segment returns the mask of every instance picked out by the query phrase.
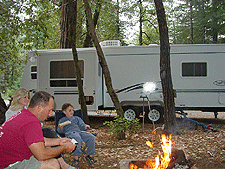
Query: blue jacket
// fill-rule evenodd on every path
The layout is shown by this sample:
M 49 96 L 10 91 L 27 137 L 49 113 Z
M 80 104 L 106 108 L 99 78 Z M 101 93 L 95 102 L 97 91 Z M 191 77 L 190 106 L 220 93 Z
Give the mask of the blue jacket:
M 66 117 L 64 117 L 60 119 L 58 124 L 60 124 L 67 121 L 71 121 L 71 124 L 67 125 L 63 127 L 63 130 L 60 130 L 58 126 L 57 129 L 57 131 L 60 133 L 66 134 L 67 133 L 76 132 L 80 132 L 86 130 L 85 127 L 86 124 L 84 122 L 81 118 L 77 116 L 73 116 L 72 118 L 69 118 L 65 116 Z

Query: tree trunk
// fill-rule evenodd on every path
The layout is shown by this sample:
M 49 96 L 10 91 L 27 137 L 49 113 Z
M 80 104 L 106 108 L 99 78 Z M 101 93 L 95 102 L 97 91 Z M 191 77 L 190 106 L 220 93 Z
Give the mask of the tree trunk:
M 79 96 L 79 103 L 81 104 L 81 108 L 83 112 L 83 119 L 85 123 L 89 124 L 89 120 L 87 114 L 87 109 L 85 97 L 84 98 L 83 86 L 81 78 L 81 71 L 78 62 L 78 56 L 76 48 L 76 34 L 77 16 L 77 0 L 68 0 L 68 18 L 69 28 L 70 42 L 72 49 L 73 57 L 75 66 L 76 76 L 76 80 L 78 88 Z
M 99 44 L 96 34 L 94 24 L 92 18 L 91 9 L 89 5 L 88 0 L 83 0 L 83 1 L 85 5 L 88 22 L 90 30 L 90 35 L 95 46 L 97 51 L 99 62 L 102 68 L 102 69 L 105 79 L 106 86 L 110 96 L 114 104 L 116 111 L 119 116 L 123 116 L 123 110 L 121 105 L 118 99 L 118 97 L 112 86 L 112 83 L 110 74 L 107 63 L 106 62 L 101 46 Z
M 212 17 L 212 33 L 213 43 L 216 44 L 218 40 L 218 25 L 217 23 L 218 21 L 217 16 L 218 18 L 217 13 L 217 4 L 218 6 L 217 2 L 219 1 L 215 0 L 212 0 L 212 10 L 213 8 L 212 12 L 214 13 Z
M 119 0 L 117 0 L 116 10 L 117 12 L 116 20 L 117 28 L 117 32 L 115 36 L 115 38 L 116 36 L 118 40 L 122 39 L 120 37 L 120 22 L 119 15 L 120 13 Z
M 84 46 L 82 47 L 90 47 L 94 45 L 91 43 L 91 39 L 90 34 L 89 27 L 87 19 L 86 18 L 86 22 L 87 30 L 86 37 L 84 41 Z M 94 27 L 96 27 L 100 12 L 101 7 L 101 3 L 100 0 L 97 0 L 96 8 L 95 11 L 93 21 L 94 19 Z
M 139 0 L 139 16 L 140 14 L 139 23 L 139 44 L 141 47 L 143 43 L 142 42 L 142 31 L 143 17 L 142 19 L 143 15 L 142 16 L 143 10 L 142 12 L 143 9 L 142 4 L 142 0 Z
M 68 0 L 63 0 L 62 2 L 61 17 L 61 29 L 60 44 L 60 48 L 71 48 L 71 46 L 69 36 L 69 30 L 68 15 Z
M 202 37 L 202 43 L 205 44 L 206 36 L 206 30 L 205 17 L 205 1 L 202 1 L 202 10 L 203 10 L 202 14 L 203 12 L 202 17 L 203 24 L 202 29 L 203 30 Z
M 193 21 L 192 10 L 192 0 L 190 0 L 190 43 L 193 44 L 193 24 L 192 19 Z
M 156 9 L 159 27 L 160 37 L 160 74 L 162 85 L 163 92 L 164 106 L 164 118 L 165 126 L 166 130 L 170 133 L 173 132 L 177 132 L 177 128 L 175 112 L 174 95 L 174 93 L 172 81 L 170 63 L 170 50 L 168 33 L 168 29 L 166 20 L 165 11 L 163 5 L 162 0 L 154 0 Z

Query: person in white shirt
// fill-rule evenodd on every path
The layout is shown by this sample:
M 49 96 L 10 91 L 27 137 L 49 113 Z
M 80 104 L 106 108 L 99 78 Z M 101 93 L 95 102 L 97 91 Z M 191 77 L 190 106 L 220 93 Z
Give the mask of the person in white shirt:
M 18 112 L 27 106 L 29 102 L 30 98 L 30 92 L 24 88 L 18 88 L 14 93 L 12 102 L 8 110 L 6 111 L 5 116 L 6 117 L 5 121 L 6 121 L 11 117 L 13 116 Z

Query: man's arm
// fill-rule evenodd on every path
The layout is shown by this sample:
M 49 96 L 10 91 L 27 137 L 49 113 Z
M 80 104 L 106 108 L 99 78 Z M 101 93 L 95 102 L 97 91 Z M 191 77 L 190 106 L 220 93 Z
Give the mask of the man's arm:
M 45 147 L 50 146 L 63 145 L 64 144 L 71 141 L 71 139 L 67 138 L 48 138 L 44 137 L 45 144 L 43 145 L 47 146 Z
M 70 153 L 75 149 L 76 145 L 72 144 L 71 142 L 67 142 L 64 144 L 60 146 L 48 148 L 47 149 L 44 142 L 37 142 L 39 143 L 34 143 L 29 146 L 29 148 L 32 153 L 37 160 L 41 161 L 45 161 L 45 160 L 53 158 L 61 154 L 67 152 L 65 153 Z

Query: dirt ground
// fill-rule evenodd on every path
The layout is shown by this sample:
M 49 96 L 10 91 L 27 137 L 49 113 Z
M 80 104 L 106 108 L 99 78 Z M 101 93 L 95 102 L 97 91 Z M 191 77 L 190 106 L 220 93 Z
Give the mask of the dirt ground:
M 217 132 L 207 131 L 203 131 L 201 127 L 196 127 L 188 123 L 183 122 L 179 115 L 177 115 L 178 123 L 180 130 L 181 135 L 172 135 L 173 147 L 179 149 L 183 150 L 190 164 L 192 169 L 225 169 L 225 113 L 219 113 L 218 117 L 216 120 L 213 113 L 188 112 L 188 117 L 198 121 L 207 124 L 205 125 L 211 124 L 214 128 L 218 130 Z M 113 119 L 109 117 L 90 117 L 90 123 L 92 127 L 92 132 L 99 133 L 96 137 L 96 151 L 95 158 L 98 162 L 94 164 L 94 168 L 99 169 L 105 169 L 109 168 L 118 169 L 120 168 L 120 161 L 124 159 L 153 159 L 157 156 L 159 151 L 163 152 L 162 151 L 159 137 L 160 131 L 160 128 L 156 134 L 152 134 L 153 126 L 154 125 L 147 123 L 144 124 L 144 129 L 143 131 L 142 118 L 140 121 L 141 126 L 140 130 L 132 134 L 130 133 L 126 133 L 126 140 L 116 140 L 111 133 L 108 132 L 108 127 L 103 125 L 104 121 L 108 121 Z M 84 155 L 82 155 L 80 159 L 80 169 L 85 169 L 90 168 L 85 160 Z M 73 158 L 71 154 L 64 154 L 66 162 L 70 164 L 72 162 Z M 54 129 L 54 120 L 49 120 L 44 123 L 44 127 L 48 126 Z M 148 147 L 145 142 L 148 140 L 152 140 L 153 148 Z M 160 127 L 164 124 L 155 124 L 155 128 Z

